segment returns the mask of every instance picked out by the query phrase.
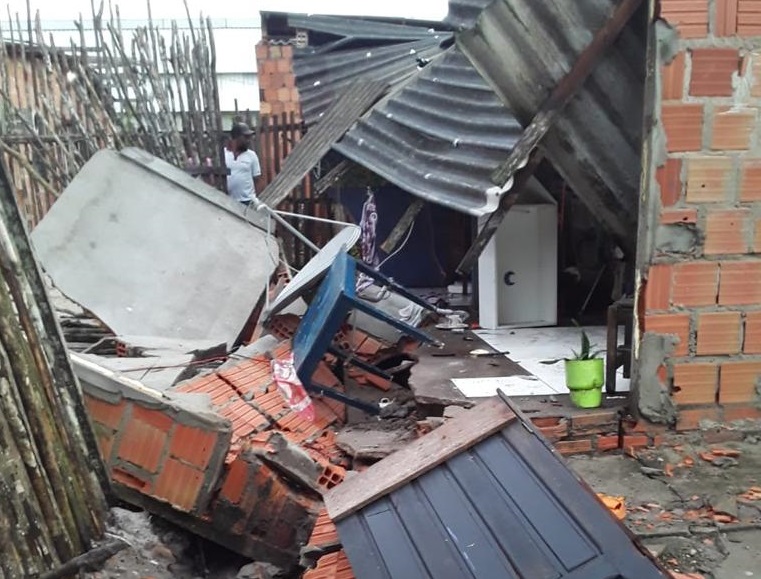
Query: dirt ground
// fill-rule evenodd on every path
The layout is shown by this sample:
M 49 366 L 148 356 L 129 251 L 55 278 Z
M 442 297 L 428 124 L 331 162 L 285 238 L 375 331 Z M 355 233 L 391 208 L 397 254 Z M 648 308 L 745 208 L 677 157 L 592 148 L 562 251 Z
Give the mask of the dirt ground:
M 623 497 L 627 512 L 624 522 L 663 563 L 671 572 L 696 573 L 708 579 L 737 579 L 761 575 L 761 448 L 755 438 L 749 437 L 744 442 L 715 445 L 687 443 L 673 449 L 666 447 L 632 456 L 620 455 L 571 457 L 567 462 L 597 492 L 616 497 Z

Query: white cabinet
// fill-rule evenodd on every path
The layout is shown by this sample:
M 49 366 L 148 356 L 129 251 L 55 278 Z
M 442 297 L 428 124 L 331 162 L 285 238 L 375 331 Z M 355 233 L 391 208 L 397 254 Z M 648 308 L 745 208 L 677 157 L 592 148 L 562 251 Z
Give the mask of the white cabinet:
M 507 214 L 498 231 L 482 254 L 478 262 L 479 322 L 481 327 L 488 329 L 507 326 L 518 327 L 536 327 L 557 325 L 557 206 L 553 204 L 515 205 Z

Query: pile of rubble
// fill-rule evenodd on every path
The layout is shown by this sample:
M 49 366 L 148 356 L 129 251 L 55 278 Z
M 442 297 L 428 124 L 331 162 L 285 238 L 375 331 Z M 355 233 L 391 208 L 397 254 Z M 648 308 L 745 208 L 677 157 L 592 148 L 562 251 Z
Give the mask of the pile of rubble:
M 294 373 L 294 338 L 309 312 L 282 264 L 278 265 L 277 243 L 259 214 L 250 215 L 219 193 L 139 151 L 103 152 L 93 157 L 33 234 L 34 243 L 52 286 L 102 456 L 107 465 L 115 495 L 254 560 L 274 564 L 290 574 L 308 568 L 305 578 L 323 577 L 327 568 L 345 577 L 351 570 L 322 502 L 322 494 L 340 484 L 351 471 L 361 470 L 430 429 L 406 385 L 419 340 L 405 338 L 404 327 L 413 332 L 425 319 L 418 305 L 387 291 L 369 303 L 396 318 L 396 330 L 365 315 L 344 318 L 303 387 Z M 230 238 L 196 239 L 192 228 L 205 221 L 233 233 L 234 243 L 249 245 L 226 254 L 215 253 L 230 249 Z M 172 210 L 156 220 L 154 200 L 162 195 Z M 308 265 L 305 270 L 319 270 L 311 290 L 330 267 L 329 263 Z M 125 202 L 124 186 L 132 189 L 143 186 Z M 282 295 L 288 298 L 277 308 L 271 307 Z M 116 176 L 132 175 L 129 184 Z

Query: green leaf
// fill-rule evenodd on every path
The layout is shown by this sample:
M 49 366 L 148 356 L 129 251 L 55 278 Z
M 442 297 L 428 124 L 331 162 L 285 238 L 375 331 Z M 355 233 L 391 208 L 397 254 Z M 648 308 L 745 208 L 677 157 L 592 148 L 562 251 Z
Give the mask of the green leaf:
M 583 359 L 588 359 L 591 347 L 590 341 L 586 333 L 582 328 L 581 333 L 581 353 Z

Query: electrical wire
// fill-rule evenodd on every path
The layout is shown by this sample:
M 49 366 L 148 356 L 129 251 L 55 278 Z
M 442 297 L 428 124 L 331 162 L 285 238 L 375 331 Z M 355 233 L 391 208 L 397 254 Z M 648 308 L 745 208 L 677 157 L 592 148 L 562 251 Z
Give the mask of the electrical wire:
M 410 238 L 415 226 L 415 222 L 413 221 L 402 244 L 390 254 L 378 265 L 376 269 L 379 270 L 387 262 L 394 257 L 403 250 Z

